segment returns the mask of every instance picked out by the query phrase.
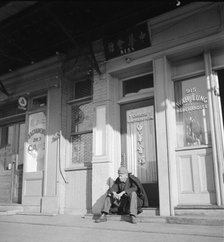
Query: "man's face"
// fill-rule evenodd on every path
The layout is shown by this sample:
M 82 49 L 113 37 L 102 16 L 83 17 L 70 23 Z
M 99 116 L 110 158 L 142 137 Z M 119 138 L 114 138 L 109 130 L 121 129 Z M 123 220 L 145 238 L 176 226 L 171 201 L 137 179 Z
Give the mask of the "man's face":
M 118 174 L 119 178 L 121 182 L 126 182 L 127 178 L 128 178 L 128 174 L 122 173 L 123 174 Z

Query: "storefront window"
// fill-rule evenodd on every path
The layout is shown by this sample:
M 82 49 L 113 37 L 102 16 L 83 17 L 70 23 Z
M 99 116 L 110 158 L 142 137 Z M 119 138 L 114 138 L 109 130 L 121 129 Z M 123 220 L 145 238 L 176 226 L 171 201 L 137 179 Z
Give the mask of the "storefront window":
M 45 145 L 46 125 L 46 116 L 44 112 L 40 112 L 29 115 L 29 122 L 28 143 L 28 150 L 27 154 L 28 158 L 27 163 L 26 172 L 32 172 L 44 170 L 45 149 Z
M 176 81 L 174 86 L 175 92 L 175 105 L 176 115 L 177 137 L 177 148 L 189 146 L 211 145 L 211 135 L 209 121 L 208 97 L 207 92 L 206 81 L 205 77 L 199 77 L 195 78 L 177 82 Z

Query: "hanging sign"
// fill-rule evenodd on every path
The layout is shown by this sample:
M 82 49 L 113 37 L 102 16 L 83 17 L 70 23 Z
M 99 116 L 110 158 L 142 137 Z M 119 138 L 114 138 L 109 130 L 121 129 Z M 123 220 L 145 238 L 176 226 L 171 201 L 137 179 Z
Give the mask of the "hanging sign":
M 107 60 L 113 58 L 120 56 L 139 50 L 150 46 L 151 45 L 147 23 L 146 22 L 139 25 L 137 25 L 132 28 L 125 31 L 121 32 L 116 35 L 112 37 L 109 37 L 104 39 L 104 43 L 105 55 Z
M 26 97 L 22 96 L 18 98 L 18 108 L 24 110 L 26 110 L 27 106 L 27 101 Z

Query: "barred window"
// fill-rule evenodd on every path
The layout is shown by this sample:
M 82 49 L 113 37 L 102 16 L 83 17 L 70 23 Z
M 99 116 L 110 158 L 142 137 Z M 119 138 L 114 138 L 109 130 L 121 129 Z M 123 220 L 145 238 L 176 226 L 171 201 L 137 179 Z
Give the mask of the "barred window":
M 84 134 L 76 135 L 75 135 L 71 137 L 72 147 L 72 163 L 75 164 L 86 163 L 91 162 L 92 154 L 92 133 L 82 133 Z
M 93 104 L 90 102 L 86 103 L 73 104 L 71 108 L 71 118 L 72 116 L 71 129 L 72 133 L 71 133 L 72 155 L 72 164 L 76 164 L 85 163 L 91 162 L 92 156 L 92 138 L 93 116 Z

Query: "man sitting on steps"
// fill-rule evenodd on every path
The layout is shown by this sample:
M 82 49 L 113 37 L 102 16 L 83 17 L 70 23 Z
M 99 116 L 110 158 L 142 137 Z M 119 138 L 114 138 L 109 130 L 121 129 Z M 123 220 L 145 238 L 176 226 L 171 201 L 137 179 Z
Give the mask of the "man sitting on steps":
M 112 206 L 117 208 L 118 214 L 129 214 L 131 218 L 131 223 L 136 224 L 137 222 L 136 218 L 137 214 L 142 212 L 142 207 L 148 207 L 148 201 L 147 196 L 143 187 L 138 178 L 131 174 L 129 174 L 128 170 L 124 167 L 120 167 L 118 170 L 118 177 L 115 181 L 113 185 L 108 191 L 104 203 L 101 216 L 94 222 L 98 223 L 107 221 L 106 215 L 109 214 L 110 210 Z

